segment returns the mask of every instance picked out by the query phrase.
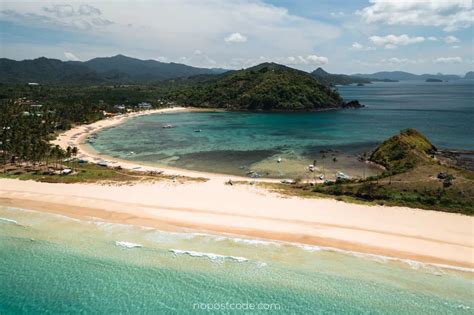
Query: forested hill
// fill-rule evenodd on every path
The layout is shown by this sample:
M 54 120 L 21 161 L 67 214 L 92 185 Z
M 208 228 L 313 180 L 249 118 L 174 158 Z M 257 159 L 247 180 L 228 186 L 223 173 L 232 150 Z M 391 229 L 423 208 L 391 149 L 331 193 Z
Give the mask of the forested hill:
M 273 63 L 264 63 L 253 67 L 242 70 L 228 72 L 178 90 L 174 96 L 175 100 L 179 103 L 199 107 L 215 107 L 233 110 L 269 111 L 311 111 L 349 107 L 361 107 L 357 102 L 345 104 L 337 92 L 319 82 L 308 73 Z
M 192 76 L 196 75 L 221 73 L 226 70 L 220 69 L 216 69 L 198 68 L 182 64 L 172 63 L 165 63 L 154 60 L 142 60 L 120 55 L 112 57 L 95 58 L 85 62 L 73 61 L 64 62 L 60 60 L 47 58 L 43 57 L 31 60 L 17 61 L 0 57 L 0 83 L 20 83 L 37 82 L 41 84 L 112 84 L 135 83 L 150 83 L 165 80 Z

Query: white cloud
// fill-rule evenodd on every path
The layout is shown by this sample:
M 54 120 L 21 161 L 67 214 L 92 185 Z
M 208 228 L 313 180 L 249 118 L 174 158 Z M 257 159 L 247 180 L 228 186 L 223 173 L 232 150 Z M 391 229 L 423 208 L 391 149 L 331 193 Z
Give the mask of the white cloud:
M 357 42 L 354 42 L 351 47 L 350 49 L 356 51 L 367 51 L 376 50 L 376 48 L 374 47 L 367 47 Z
M 306 61 L 310 64 L 319 65 L 323 65 L 328 63 L 329 61 L 327 57 L 325 57 L 314 55 L 309 55 L 306 57 Z
M 389 34 L 391 35 L 381 36 L 370 36 L 369 39 L 372 43 L 379 46 L 383 46 L 387 49 L 392 49 L 397 47 L 398 46 L 402 46 L 423 42 L 425 41 L 425 38 L 421 36 L 411 37 L 405 34 L 397 36 L 398 35 Z
M 457 38 L 457 37 L 449 35 L 444 38 L 444 41 L 449 44 L 457 43 L 461 41 Z
M 53 5 L 43 7 L 43 11 L 49 14 L 51 14 L 59 18 L 63 18 L 77 16 L 84 16 L 101 15 L 101 11 L 98 9 L 90 5 L 81 4 L 76 9 L 74 6 L 67 4 L 51 4 Z
M 382 58 L 381 63 L 390 64 L 416 64 L 422 62 L 422 60 L 416 60 L 405 58 L 401 58 L 394 57 L 387 59 L 383 59 Z
M 80 5 L 78 11 L 79 14 L 88 16 L 91 15 L 100 15 L 101 13 L 102 12 L 98 9 L 92 6 L 88 5 Z
M 431 36 L 430 36 L 426 38 L 428 39 L 426 40 L 433 41 L 437 41 L 437 37 Z
M 450 47 L 453 49 L 457 49 L 461 47 L 458 45 L 454 45 Z
M 77 6 L 66 4 L 59 4 L 54 3 L 50 4 L 46 2 L 36 3 L 32 2 L 27 4 L 18 2 L 2 3 L 2 10 L 0 10 L 0 20 L 8 21 L 26 25 L 30 27 L 36 27 L 57 29 L 61 30 L 90 31 L 94 32 L 105 27 L 114 24 L 114 22 L 101 16 L 102 14 L 98 8 L 88 5 L 81 5 Z
M 64 52 L 64 55 L 67 60 L 72 61 L 80 61 L 80 60 L 77 56 L 70 52 Z
M 356 11 L 356 14 L 360 15 L 365 22 L 370 23 L 385 23 L 391 25 L 414 25 L 442 27 L 444 31 L 451 32 L 462 28 L 466 28 L 472 25 L 474 13 L 472 6 L 472 0 L 370 0 L 370 5 L 360 10 Z
M 442 63 L 446 64 L 453 63 L 460 63 L 462 62 L 462 58 L 460 57 L 440 57 L 435 59 L 434 58 L 433 62 L 438 63 Z
M 247 38 L 239 33 L 237 32 L 238 33 L 233 33 L 224 38 L 224 41 L 228 43 L 243 43 L 247 41 Z
M 47 6 L 43 8 L 44 11 L 48 13 L 52 14 L 59 18 L 70 17 L 75 15 L 74 9 L 72 5 L 53 5 L 51 6 Z
M 203 1 L 185 0 L 166 0 L 106 1 L 92 0 L 85 2 L 91 7 L 82 7 L 74 2 L 65 1 L 69 8 L 58 8 L 53 6 L 60 4 L 59 0 L 44 0 L 40 1 L 4 1 L 0 6 L 0 20 L 29 27 L 70 32 L 62 46 L 67 48 L 44 49 L 47 45 L 40 45 L 42 50 L 30 51 L 31 56 L 43 55 L 53 51 L 55 56 L 69 50 L 73 51 L 73 44 L 87 44 L 91 48 L 81 52 L 81 58 L 118 54 L 133 54 L 137 57 L 146 58 L 165 56 L 171 61 L 178 61 L 181 56 L 191 57 L 197 48 L 204 51 L 220 66 L 229 65 L 232 59 L 252 60 L 261 55 L 281 56 L 312 55 L 315 47 L 324 47 L 341 35 L 341 27 L 314 19 L 307 18 L 291 13 L 284 7 L 268 4 L 261 0 L 207 0 Z M 208 60 L 195 58 L 195 66 L 205 66 Z M 243 37 L 248 40 L 243 45 Z M 228 37 L 229 43 L 223 40 Z M 9 53 L 14 50 L 8 49 Z
M 249 67 L 265 62 L 274 62 L 298 68 L 302 68 L 307 67 L 310 69 L 314 69 L 314 66 L 318 66 L 328 64 L 330 60 L 326 57 L 313 54 L 309 55 L 286 56 L 284 57 L 280 56 L 272 57 L 261 56 L 258 58 L 243 59 L 241 58 L 233 58 L 231 61 L 231 66 L 239 68 L 245 67 Z
M 287 65 L 324 65 L 328 63 L 329 61 L 327 57 L 312 55 L 302 56 L 301 55 L 297 56 L 279 57 L 273 58 L 273 61 Z
M 359 50 L 363 49 L 364 46 L 361 44 L 357 42 L 355 42 L 352 44 L 352 48 L 355 50 Z

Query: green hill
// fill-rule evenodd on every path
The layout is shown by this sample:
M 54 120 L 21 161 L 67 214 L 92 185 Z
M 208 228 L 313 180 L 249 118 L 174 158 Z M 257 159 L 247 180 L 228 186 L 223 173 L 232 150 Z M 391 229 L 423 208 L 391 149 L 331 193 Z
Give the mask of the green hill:
M 175 98 L 178 103 L 199 107 L 215 107 L 233 110 L 270 111 L 311 111 L 342 108 L 347 107 L 361 107 L 357 102 L 344 103 L 342 99 L 337 92 L 322 84 L 308 73 L 273 63 L 264 63 L 247 69 L 227 72 L 176 92 Z
M 373 152 L 370 158 L 371 161 L 384 166 L 389 172 L 396 173 L 400 173 L 412 168 L 421 162 L 428 161 L 430 154 L 434 153 L 436 149 L 427 138 L 415 129 L 405 129 L 398 134 L 386 140 Z

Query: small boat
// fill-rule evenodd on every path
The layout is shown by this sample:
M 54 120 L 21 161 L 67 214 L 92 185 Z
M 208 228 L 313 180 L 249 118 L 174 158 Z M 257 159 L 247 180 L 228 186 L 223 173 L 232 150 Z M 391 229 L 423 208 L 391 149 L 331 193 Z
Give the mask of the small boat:
M 350 179 L 350 176 L 340 171 L 336 172 L 336 179 L 342 180 L 346 180 Z
M 281 157 L 278 157 L 277 159 L 277 163 L 280 163 L 282 161 Z
M 308 170 L 312 172 L 314 172 L 315 168 L 316 167 L 312 164 L 308 165 Z
M 164 129 L 169 129 L 174 127 L 174 126 L 170 124 L 167 124 L 162 127 Z
M 202 132 L 202 129 L 196 129 L 198 130 L 194 130 L 194 132 Z

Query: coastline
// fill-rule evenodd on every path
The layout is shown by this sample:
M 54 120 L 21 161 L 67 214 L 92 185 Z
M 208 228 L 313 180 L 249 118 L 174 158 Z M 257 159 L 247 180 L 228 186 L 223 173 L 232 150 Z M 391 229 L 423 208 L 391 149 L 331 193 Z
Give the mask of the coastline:
M 77 157 L 91 163 L 96 163 L 101 160 L 105 161 L 113 167 L 119 166 L 125 169 L 137 171 L 159 171 L 166 175 L 174 176 L 197 177 L 205 178 L 209 180 L 228 181 L 229 179 L 238 180 L 275 183 L 279 183 L 282 179 L 262 178 L 252 178 L 233 175 L 207 172 L 189 170 L 162 165 L 156 166 L 141 162 L 129 161 L 113 157 L 98 153 L 85 143 L 88 136 L 101 130 L 113 127 L 131 118 L 147 115 L 181 112 L 204 111 L 208 111 L 213 109 L 203 109 L 184 107 L 172 107 L 168 108 L 158 109 L 129 113 L 97 121 L 90 124 L 77 126 L 59 135 L 55 140 L 51 141 L 52 144 L 58 145 L 65 150 L 69 146 L 78 148 L 78 152 Z
M 330 199 L 319 199 L 285 198 L 254 186 L 229 186 L 215 180 L 202 183 L 175 183 L 168 181 L 118 186 L 90 184 L 55 184 L 7 179 L 0 179 L 0 205 L 59 214 L 80 219 L 97 218 L 108 222 L 150 227 L 161 230 L 180 231 L 192 231 L 232 235 L 334 248 L 342 250 L 385 256 L 398 260 L 405 259 L 427 263 L 474 269 L 474 254 L 473 237 L 474 218 L 456 214 L 399 207 L 373 206 L 350 204 Z
M 457 214 L 401 207 L 372 206 L 346 203 L 332 199 L 307 199 L 296 197 L 286 197 L 255 186 L 247 185 L 223 185 L 229 178 L 236 180 L 254 180 L 243 177 L 186 170 L 163 166 L 154 166 L 109 157 L 98 153 L 88 148 L 84 141 L 90 134 L 119 124 L 130 118 L 145 115 L 172 112 L 194 111 L 190 108 L 176 107 L 127 114 L 72 128 L 59 136 L 53 143 L 62 147 L 77 146 L 79 150 L 78 157 L 93 163 L 105 159 L 110 165 L 138 171 L 162 171 L 167 175 L 208 178 L 208 182 L 180 183 L 168 180 L 157 182 L 118 186 L 95 184 L 55 184 L 7 179 L 0 179 L 0 205 L 59 214 L 80 219 L 98 218 L 109 222 L 152 227 L 161 230 L 181 231 L 186 230 L 233 235 L 311 245 L 367 254 L 384 256 L 396 260 L 407 260 L 463 268 L 474 273 L 474 218 Z M 279 182 L 279 179 L 255 179 L 260 182 Z

